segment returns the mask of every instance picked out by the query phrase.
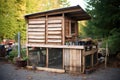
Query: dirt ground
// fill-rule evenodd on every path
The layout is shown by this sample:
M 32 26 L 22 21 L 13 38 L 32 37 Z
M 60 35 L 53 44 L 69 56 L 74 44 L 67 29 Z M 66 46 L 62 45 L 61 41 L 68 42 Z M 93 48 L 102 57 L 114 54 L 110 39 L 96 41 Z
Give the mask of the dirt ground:
M 34 71 L 23 68 L 18 68 L 12 64 L 8 63 L 9 62 L 5 62 L 1 60 L 0 61 L 0 80 L 120 80 L 120 68 L 116 67 L 117 68 L 111 67 L 113 68 L 103 68 L 103 66 L 100 66 L 97 70 L 90 74 L 80 74 L 78 75 L 65 73 L 63 74 L 55 73 L 43 71 Z

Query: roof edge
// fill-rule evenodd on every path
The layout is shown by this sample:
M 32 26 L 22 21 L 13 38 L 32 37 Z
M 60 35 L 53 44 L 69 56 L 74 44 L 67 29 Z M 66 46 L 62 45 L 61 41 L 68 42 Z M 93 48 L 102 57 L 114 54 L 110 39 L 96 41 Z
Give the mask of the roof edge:
M 81 5 L 75 5 L 77 6 L 72 6 L 61 8 L 53 9 L 41 12 L 32 13 L 28 14 L 27 14 L 23 17 L 28 17 L 34 15 L 40 14 L 44 14 L 56 11 L 69 9 L 74 8 L 79 8 L 83 11 L 86 12 L 79 6 Z

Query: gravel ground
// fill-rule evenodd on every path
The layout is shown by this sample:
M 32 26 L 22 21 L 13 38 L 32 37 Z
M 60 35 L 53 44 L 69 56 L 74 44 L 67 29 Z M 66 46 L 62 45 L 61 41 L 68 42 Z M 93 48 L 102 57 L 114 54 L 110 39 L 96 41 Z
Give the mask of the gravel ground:
M 66 73 L 62 74 L 49 72 L 43 71 L 34 71 L 21 68 L 21 69 L 15 67 L 14 65 L 0 61 L 0 80 L 120 80 L 120 68 L 105 68 L 107 69 L 100 68 L 98 69 L 94 72 L 90 74 L 86 74 L 88 75 L 84 74 L 76 75 Z

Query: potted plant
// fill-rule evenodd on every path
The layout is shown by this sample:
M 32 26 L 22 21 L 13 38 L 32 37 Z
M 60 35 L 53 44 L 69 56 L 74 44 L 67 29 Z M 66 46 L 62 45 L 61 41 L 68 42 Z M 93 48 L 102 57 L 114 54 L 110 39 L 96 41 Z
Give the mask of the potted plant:
M 20 37 L 20 32 L 18 32 L 18 55 L 15 59 L 15 63 L 17 67 L 23 67 L 27 66 L 27 61 L 28 57 L 26 57 L 25 53 L 26 55 L 26 49 L 22 49 L 21 51 Z
M 16 57 L 15 60 L 15 65 L 18 67 L 26 67 L 27 65 L 27 63 L 28 57 L 24 56 L 26 57 Z

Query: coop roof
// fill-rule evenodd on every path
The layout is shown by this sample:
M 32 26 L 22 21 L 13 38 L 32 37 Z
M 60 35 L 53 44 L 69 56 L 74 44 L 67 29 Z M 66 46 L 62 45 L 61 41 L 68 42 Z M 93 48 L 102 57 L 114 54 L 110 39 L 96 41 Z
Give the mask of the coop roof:
M 87 20 L 91 18 L 79 5 L 75 6 L 74 6 L 62 8 L 51 10 L 49 10 L 47 11 L 34 13 L 25 15 L 25 18 L 36 17 L 44 16 L 49 15 L 47 16 L 52 15 L 50 16 L 54 15 L 58 15 L 64 13 L 64 15 L 70 17 L 71 18 L 79 21 L 80 20 Z

